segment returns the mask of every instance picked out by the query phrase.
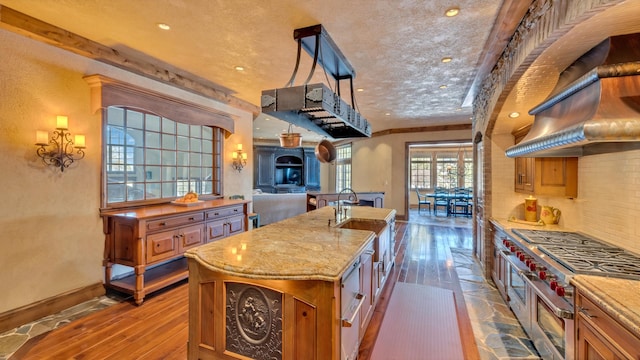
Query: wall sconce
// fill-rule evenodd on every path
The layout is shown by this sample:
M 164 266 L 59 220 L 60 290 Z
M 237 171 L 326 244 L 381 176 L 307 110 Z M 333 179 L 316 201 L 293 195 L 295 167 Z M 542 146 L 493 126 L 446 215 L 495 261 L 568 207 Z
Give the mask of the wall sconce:
M 67 131 L 68 127 L 68 118 L 65 116 L 57 116 L 56 129 L 52 132 L 52 136 L 50 139 L 47 131 L 37 130 L 36 135 L 37 155 L 42 158 L 43 162 L 47 165 L 51 165 L 60 168 L 61 172 L 66 168 L 76 161 L 82 159 L 85 155 L 83 150 L 85 147 L 85 135 L 75 135 L 75 139 L 71 141 L 71 134 Z
M 246 164 L 247 160 L 247 153 L 242 151 L 242 144 L 237 144 L 237 150 L 233 152 L 232 153 L 232 157 L 233 161 L 232 165 L 234 169 L 240 172 Z

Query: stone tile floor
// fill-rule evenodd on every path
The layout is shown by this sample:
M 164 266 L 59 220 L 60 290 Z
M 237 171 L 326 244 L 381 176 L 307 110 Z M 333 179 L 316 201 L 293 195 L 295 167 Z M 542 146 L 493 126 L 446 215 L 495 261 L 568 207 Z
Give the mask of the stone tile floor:
M 501 298 L 492 282 L 485 280 L 480 266 L 472 254 L 472 250 L 466 246 L 472 242 L 460 241 L 466 245 L 462 248 L 448 246 L 464 296 L 480 355 L 482 360 L 492 360 L 539 359 L 537 353 L 515 317 Z M 31 338 L 65 325 L 76 319 L 107 307 L 124 300 L 113 293 L 91 300 L 58 313 L 0 334 L 0 360 L 6 360 Z M 409 223 L 425 225 L 453 227 L 469 231 L 463 236 L 471 238 L 471 224 L 468 218 L 437 217 L 425 214 L 418 215 L 416 211 L 411 211 Z
M 493 283 L 487 281 L 481 274 L 480 264 L 472 257 L 471 250 L 465 249 L 451 248 L 451 252 L 465 300 L 481 359 L 485 360 L 504 359 L 540 359 L 532 343 L 509 308 L 507 304 L 503 301 Z
M 67 309 L 55 314 L 51 315 L 0 334 L 0 360 L 7 360 L 16 351 L 30 339 L 52 330 L 68 324 L 74 320 L 92 313 L 101 310 L 124 300 L 123 298 L 112 294 L 107 295 L 95 298 Z

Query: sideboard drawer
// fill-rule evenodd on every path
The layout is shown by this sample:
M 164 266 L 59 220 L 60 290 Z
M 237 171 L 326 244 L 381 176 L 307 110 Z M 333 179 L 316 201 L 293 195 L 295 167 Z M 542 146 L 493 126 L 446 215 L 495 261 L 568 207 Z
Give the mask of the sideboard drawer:
M 219 208 L 208 212 L 207 211 L 206 216 L 207 220 L 217 219 L 230 216 L 244 213 L 244 208 L 241 204 L 240 206 L 235 206 Z
M 200 212 L 185 215 L 154 220 L 147 222 L 147 229 L 150 231 L 161 230 L 183 225 L 200 222 L 204 220 L 204 213 Z

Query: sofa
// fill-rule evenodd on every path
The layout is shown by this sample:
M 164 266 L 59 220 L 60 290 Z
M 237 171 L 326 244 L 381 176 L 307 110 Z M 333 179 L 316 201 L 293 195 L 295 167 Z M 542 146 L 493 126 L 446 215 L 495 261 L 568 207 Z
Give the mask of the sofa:
M 260 226 L 262 226 L 289 218 L 306 212 L 306 203 L 307 193 L 282 193 L 278 194 L 253 192 L 253 212 L 257 213 L 260 217 Z

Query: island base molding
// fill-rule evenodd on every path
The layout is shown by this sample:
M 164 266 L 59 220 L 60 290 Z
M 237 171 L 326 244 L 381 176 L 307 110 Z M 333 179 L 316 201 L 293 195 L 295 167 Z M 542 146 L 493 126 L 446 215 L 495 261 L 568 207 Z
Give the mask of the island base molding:
M 241 278 L 210 269 L 189 257 L 189 332 L 188 359 L 340 359 L 340 305 L 338 300 L 340 295 L 340 281 L 300 280 L 266 280 Z

